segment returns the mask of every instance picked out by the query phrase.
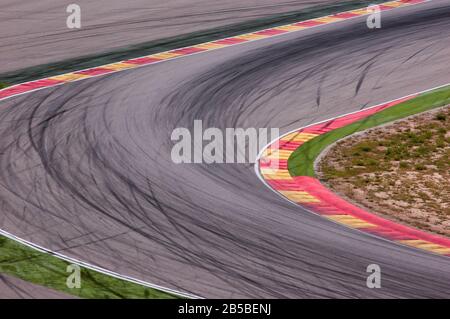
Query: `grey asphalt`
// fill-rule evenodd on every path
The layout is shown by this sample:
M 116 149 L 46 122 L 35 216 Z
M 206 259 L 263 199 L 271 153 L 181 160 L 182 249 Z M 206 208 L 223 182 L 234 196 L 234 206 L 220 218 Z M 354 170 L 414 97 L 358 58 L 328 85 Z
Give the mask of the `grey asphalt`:
M 308 7 L 339 2 L 335 0 L 190 0 L 126 0 L 98 0 L 94 1 L 84 0 L 48 0 L 32 1 L 0 0 L 0 73 L 37 65 L 83 56 L 87 54 L 103 53 L 113 49 L 144 42 L 227 25 L 277 14 L 304 9 Z M 67 5 L 77 3 L 81 9 L 81 29 L 67 29 L 66 20 L 69 15 L 66 11 Z
M 74 298 L 73 296 L 56 291 L 27 282 L 17 278 L 8 276 L 0 273 L 0 297 L 3 299 L 70 299 Z
M 280 127 L 282 133 L 301 126 L 445 83 L 450 82 L 450 1 L 445 0 L 383 13 L 381 30 L 368 30 L 363 18 L 179 59 L 32 93 L 0 103 L 0 199 L 2 207 L 1 228 L 46 247 L 109 269 L 160 285 L 206 297 L 369 298 L 448 297 L 450 293 L 450 259 L 402 246 L 343 227 L 311 214 L 279 197 L 261 183 L 251 165 L 228 164 L 208 165 L 176 165 L 171 162 L 171 131 L 177 127 L 191 127 L 195 119 L 202 119 L 205 127 Z M 382 289 L 366 288 L 366 267 L 373 263 L 380 265 L 382 272 Z

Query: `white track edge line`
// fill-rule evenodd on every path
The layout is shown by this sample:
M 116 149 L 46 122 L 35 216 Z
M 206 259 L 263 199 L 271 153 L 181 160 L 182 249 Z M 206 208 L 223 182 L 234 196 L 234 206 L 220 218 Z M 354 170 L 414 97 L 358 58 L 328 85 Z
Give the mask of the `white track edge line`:
M 193 299 L 202 299 L 202 297 L 192 294 L 179 291 L 174 289 L 168 288 L 137 279 L 133 277 L 124 275 L 108 270 L 104 268 L 87 263 L 77 259 L 62 254 L 33 243 L 1 229 L 0 230 L 0 234 L 8 238 L 40 252 L 48 254 L 57 257 L 57 258 L 83 267 L 115 278 L 123 280 L 140 285 L 145 287 L 154 289 L 182 297 Z

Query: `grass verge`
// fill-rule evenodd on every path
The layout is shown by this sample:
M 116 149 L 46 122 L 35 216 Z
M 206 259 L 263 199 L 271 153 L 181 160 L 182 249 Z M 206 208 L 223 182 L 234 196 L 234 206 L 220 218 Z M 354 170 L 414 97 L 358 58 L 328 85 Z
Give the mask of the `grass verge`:
M 139 299 L 148 299 L 153 298 L 164 299 L 176 297 L 167 293 L 122 280 L 91 270 L 85 268 L 81 268 L 81 289 L 69 289 L 66 284 L 66 280 L 70 274 L 66 271 L 69 263 L 65 261 L 45 253 L 37 251 L 17 242 L 0 235 L 0 272 L 9 275 L 14 276 L 26 281 L 53 289 L 83 298 L 108 299 L 128 298 Z
M 437 90 L 425 93 L 411 100 L 404 102 L 354 123 L 319 136 L 307 142 L 293 152 L 288 160 L 288 167 L 289 171 L 292 176 L 315 176 L 314 163 L 317 158 L 324 149 L 335 142 L 345 137 L 355 133 L 419 113 L 438 107 L 446 105 L 450 103 L 450 87 L 446 87 Z

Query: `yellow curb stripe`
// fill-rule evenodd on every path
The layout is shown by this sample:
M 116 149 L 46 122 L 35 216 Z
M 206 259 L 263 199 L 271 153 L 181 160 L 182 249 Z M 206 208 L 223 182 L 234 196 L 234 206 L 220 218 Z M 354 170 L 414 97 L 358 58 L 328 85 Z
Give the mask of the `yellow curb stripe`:
M 352 228 L 367 228 L 378 227 L 375 225 L 367 222 L 363 220 L 350 215 L 326 215 L 325 217 L 336 222 L 340 223 Z
M 306 29 L 306 27 L 302 26 L 288 25 L 286 26 L 282 26 L 274 28 L 275 30 L 290 31 L 295 31 L 303 29 Z
M 345 20 L 345 18 L 334 17 L 330 16 L 326 16 L 326 17 L 317 18 L 312 21 L 315 21 L 327 23 L 331 23 L 333 22 Z
M 359 9 L 350 11 L 348 12 L 359 15 L 366 15 L 370 13 L 371 12 L 368 12 L 367 8 L 363 9 Z
M 299 203 L 316 203 L 320 202 L 320 200 L 308 193 L 303 191 L 279 191 L 282 195 L 286 197 L 290 200 Z
M 167 59 L 168 59 L 176 57 L 183 55 L 181 54 L 169 52 L 163 52 L 156 54 L 148 56 L 150 57 L 164 60 Z
M 289 170 L 281 169 L 265 167 L 260 169 L 261 174 L 265 175 L 263 174 L 273 175 L 281 173 L 282 174 L 286 174 L 284 173 Z
M 249 33 L 251 34 L 247 34 L 236 36 L 235 37 L 235 38 L 247 40 L 254 40 L 266 38 L 269 36 L 265 35 L 257 34 Z
M 318 135 L 318 134 L 293 132 L 295 133 L 293 133 L 289 134 L 281 138 L 280 141 L 289 142 L 303 142 L 308 141 L 320 135 Z
M 291 176 L 277 175 L 264 175 L 264 179 L 267 180 L 291 180 L 292 178 Z
M 267 173 L 262 173 L 264 179 L 271 180 L 285 180 L 292 179 L 292 178 L 288 170 L 276 170 L 278 171 Z
M 450 248 L 436 244 L 423 240 L 400 240 L 399 242 L 403 244 L 417 248 L 423 249 L 429 251 L 440 254 L 450 254 Z
M 286 159 L 287 160 L 293 152 L 292 150 L 284 150 L 276 149 L 278 150 L 273 150 L 267 149 L 269 150 L 266 150 L 264 155 L 262 156 L 266 159 L 278 159 L 282 160 Z
M 127 63 L 121 62 L 119 62 L 117 63 L 108 64 L 101 67 L 104 68 L 117 71 L 122 70 L 124 70 L 134 68 L 139 66 L 136 64 Z
M 91 77 L 91 76 L 83 74 L 68 73 L 62 75 L 51 77 L 48 79 L 55 80 L 69 82 L 77 80 Z
M 261 171 L 262 173 L 269 174 L 283 174 L 287 175 L 289 174 L 289 170 L 285 169 L 274 169 L 262 168 Z
M 228 46 L 223 44 L 209 43 L 205 43 L 203 44 L 196 45 L 193 47 L 197 48 L 204 49 L 208 50 L 221 48 L 226 46 Z
M 392 2 L 381 3 L 381 5 L 386 6 L 395 7 L 393 8 L 398 7 L 399 7 L 405 4 L 405 3 L 400 2 L 396 1 L 392 1 Z

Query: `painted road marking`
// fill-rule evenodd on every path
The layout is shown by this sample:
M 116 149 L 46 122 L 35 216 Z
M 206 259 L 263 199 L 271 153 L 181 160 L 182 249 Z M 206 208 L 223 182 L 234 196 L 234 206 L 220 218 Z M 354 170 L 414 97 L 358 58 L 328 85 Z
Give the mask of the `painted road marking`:
M 345 20 L 345 18 L 338 17 L 334 16 L 328 16 L 324 17 L 315 19 L 313 20 L 326 23 L 338 22 L 339 21 Z
M 320 201 L 315 197 L 304 191 L 280 191 L 281 194 L 290 200 L 294 202 L 301 203 L 319 203 Z
M 447 247 L 429 242 L 430 241 L 420 240 L 400 240 L 399 242 L 409 246 L 426 250 L 431 251 L 438 254 L 442 254 L 445 255 L 450 254 L 450 247 Z
M 372 224 L 360 219 L 350 215 L 326 215 L 325 217 L 332 220 L 345 225 L 352 228 L 370 228 L 377 227 L 376 225 Z
M 194 46 L 201 49 L 210 50 L 222 48 L 228 46 L 224 44 L 219 44 L 210 42 L 210 43 L 201 44 Z
M 169 59 L 176 57 L 182 56 L 183 55 L 179 53 L 175 53 L 168 51 L 169 52 L 164 52 L 151 55 L 151 57 L 164 60 Z
M 293 133 L 292 133 L 282 137 L 280 140 L 280 141 L 287 142 L 305 142 L 310 140 L 320 135 L 318 134 L 309 133 L 299 132 L 295 132 Z
M 266 159 L 272 159 L 276 160 L 279 159 L 281 160 L 288 159 L 292 153 L 292 151 L 290 150 L 277 149 L 275 150 L 268 150 L 265 156 L 263 157 Z
M 91 77 L 88 75 L 79 74 L 71 73 L 67 73 L 67 74 L 51 77 L 50 79 L 66 82 L 69 82 L 87 78 Z
M 117 71 L 120 70 L 124 70 L 134 68 L 135 68 L 139 65 L 135 64 L 122 62 L 117 62 L 119 63 L 114 63 L 102 66 L 102 68 L 110 69 L 113 70 Z
M 271 171 L 266 173 L 263 171 L 264 178 L 268 180 L 291 180 L 292 178 L 288 170 L 274 170 L 276 171 Z
M 297 31 L 303 29 L 305 29 L 305 27 L 301 26 L 292 25 L 288 25 L 286 26 L 276 27 L 277 30 L 292 31 Z

